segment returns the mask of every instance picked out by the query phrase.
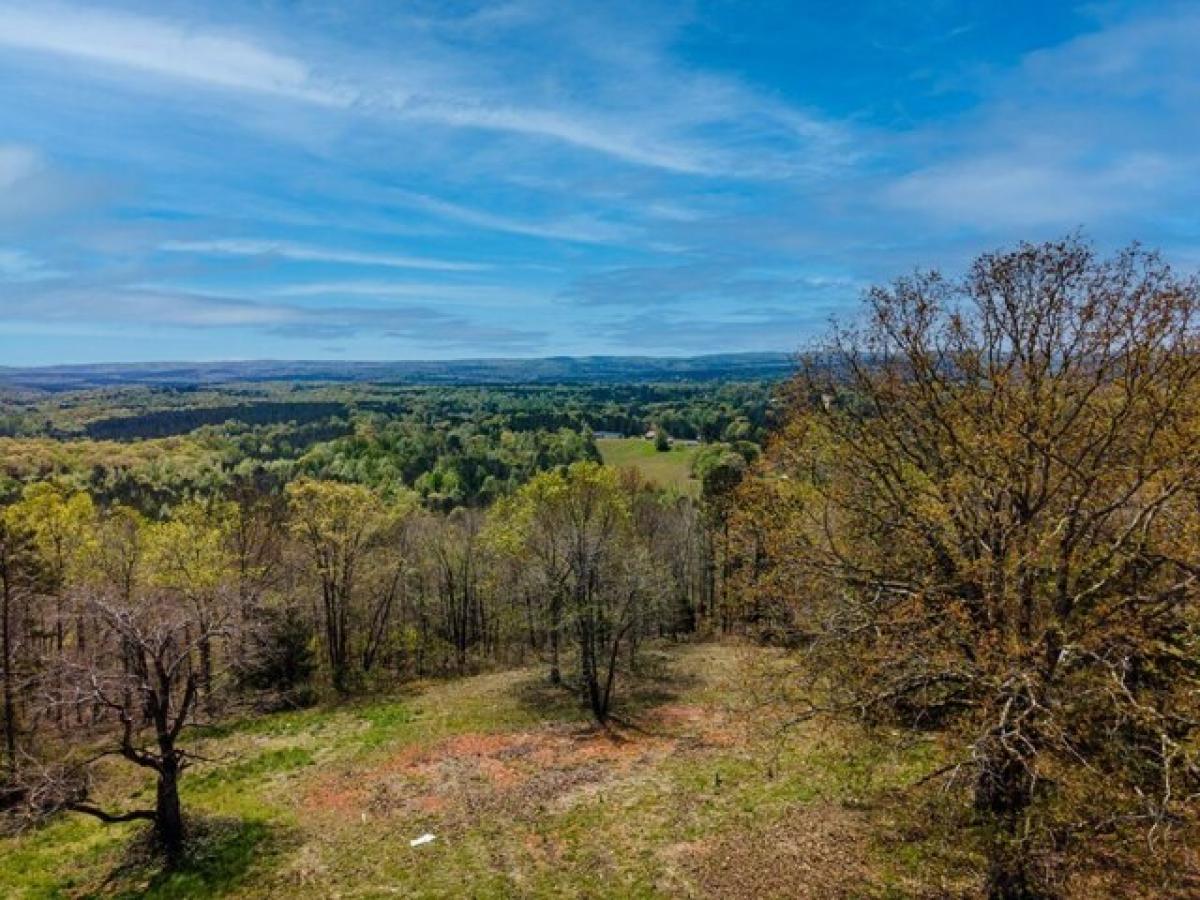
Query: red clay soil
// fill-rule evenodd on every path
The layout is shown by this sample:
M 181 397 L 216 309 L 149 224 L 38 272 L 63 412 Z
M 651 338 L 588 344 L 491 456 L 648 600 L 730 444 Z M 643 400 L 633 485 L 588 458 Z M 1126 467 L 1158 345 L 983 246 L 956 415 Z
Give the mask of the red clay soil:
M 451 737 L 430 746 L 409 746 L 365 769 L 320 778 L 305 794 L 300 803 L 311 812 L 328 812 L 340 817 L 356 817 L 369 810 L 384 813 L 402 810 L 437 815 L 469 796 L 474 806 L 487 799 L 480 795 L 512 793 L 530 786 L 530 795 L 542 803 L 561 793 L 628 773 L 679 751 L 728 746 L 737 737 L 724 718 L 701 706 L 665 705 L 646 711 L 633 727 L 557 726 L 512 733 L 467 733 Z

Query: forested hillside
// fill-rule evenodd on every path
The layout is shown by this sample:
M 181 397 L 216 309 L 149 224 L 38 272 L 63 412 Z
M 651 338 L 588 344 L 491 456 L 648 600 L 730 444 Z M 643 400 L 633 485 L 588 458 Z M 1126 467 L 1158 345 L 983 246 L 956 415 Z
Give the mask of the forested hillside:
M 120 502 L 156 518 L 181 501 L 222 491 L 237 479 L 269 480 L 278 486 L 302 475 L 364 484 L 383 493 L 415 489 L 427 503 L 442 508 L 486 504 L 511 491 L 539 471 L 581 460 L 599 460 L 595 436 L 642 436 L 653 429 L 677 440 L 746 448 L 761 441 L 773 420 L 773 382 L 689 383 L 661 385 L 479 387 L 419 387 L 265 384 L 189 390 L 144 387 L 17 395 L 5 402 L 0 422 L 0 495 L 17 498 L 23 484 L 52 477 L 64 485 L 86 490 L 101 503 Z

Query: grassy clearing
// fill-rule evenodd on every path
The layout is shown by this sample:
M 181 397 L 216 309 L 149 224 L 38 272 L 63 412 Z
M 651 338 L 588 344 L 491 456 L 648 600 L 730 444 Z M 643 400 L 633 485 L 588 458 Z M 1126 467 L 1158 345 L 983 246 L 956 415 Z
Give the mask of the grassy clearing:
M 676 444 L 668 451 L 656 452 L 653 442 L 642 438 L 606 438 L 595 441 L 606 465 L 617 467 L 635 467 L 648 480 L 661 486 L 674 488 L 685 494 L 693 496 L 699 494 L 699 484 L 690 474 L 690 463 L 697 450 L 697 446 Z
M 540 671 L 522 670 L 419 686 L 386 701 L 258 717 L 207 732 L 201 751 L 220 760 L 201 765 L 184 780 L 184 802 L 204 823 L 196 857 L 185 871 L 166 877 L 144 861 L 136 826 L 101 826 L 77 817 L 63 817 L 35 832 L 0 842 L 0 895 L 6 898 L 120 896 L 179 897 L 751 897 L 904 896 L 947 889 L 957 882 L 931 881 L 930 852 L 910 840 L 902 853 L 881 836 L 895 832 L 888 792 L 937 766 L 929 744 L 898 749 L 874 739 L 833 730 L 809 730 L 778 739 L 768 712 L 743 690 L 751 649 L 701 643 L 653 652 L 644 678 L 620 710 L 620 722 L 607 733 L 593 728 L 574 699 L 546 684 Z M 126 803 L 146 796 L 147 785 L 115 767 L 106 781 L 107 800 Z M 412 849 L 408 841 L 427 831 L 437 835 L 435 843 Z M 950 873 L 961 860 L 940 860 L 939 871 Z

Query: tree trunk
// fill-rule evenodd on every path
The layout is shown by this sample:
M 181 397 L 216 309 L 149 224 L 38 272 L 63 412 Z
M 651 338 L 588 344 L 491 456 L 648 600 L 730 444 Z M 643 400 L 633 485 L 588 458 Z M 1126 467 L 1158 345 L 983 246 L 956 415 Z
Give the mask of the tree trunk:
M 206 629 L 199 643 L 200 661 L 200 689 L 206 709 L 211 712 L 213 708 L 212 688 L 213 672 L 212 644 Z
M 991 849 L 987 880 L 987 900 L 1042 900 L 1046 895 L 1036 890 L 1030 882 L 1028 871 L 1019 849 L 1010 846 L 1002 850 L 995 847 Z
M 560 643 L 561 617 L 561 597 L 556 593 L 551 602 L 550 640 L 551 658 L 551 663 L 549 679 L 552 684 L 557 685 L 562 683 L 560 667 Z
M 1036 900 L 1045 896 L 1031 877 L 1027 861 L 1027 848 L 1022 840 L 1021 831 L 1025 815 L 1032 801 L 1032 785 L 1029 773 L 1021 759 L 998 748 L 985 765 L 976 782 L 974 801 L 976 812 L 982 816 L 992 828 L 988 854 L 987 897 L 991 900 Z
M 167 759 L 159 773 L 156 796 L 155 832 L 170 866 L 175 866 L 183 857 L 185 831 L 178 791 L 178 769 L 176 761 Z
M 4 735 L 8 775 L 15 775 L 17 771 L 16 738 L 16 720 L 15 697 L 13 687 L 13 661 L 11 627 L 11 609 L 12 588 L 5 572 L 2 598 L 3 606 L 0 610 L 0 658 L 3 664 L 3 705 Z

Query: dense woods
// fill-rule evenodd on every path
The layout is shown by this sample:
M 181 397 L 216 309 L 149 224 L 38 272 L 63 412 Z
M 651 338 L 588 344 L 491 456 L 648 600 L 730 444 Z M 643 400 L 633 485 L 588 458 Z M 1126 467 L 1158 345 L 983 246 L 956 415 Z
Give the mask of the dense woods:
M 751 383 L 503 388 L 351 386 L 234 385 L 201 391 L 137 388 L 43 395 L 22 393 L 6 398 L 8 429 L 0 425 L 0 496 L 16 499 L 24 483 L 50 477 L 89 493 L 100 503 L 122 503 L 155 518 L 194 496 L 211 497 L 239 477 L 272 478 L 281 483 L 301 476 L 360 483 L 382 493 L 411 488 L 439 509 L 486 505 L 528 480 L 536 472 L 582 460 L 598 461 L 595 435 L 639 436 L 654 427 L 676 439 L 748 445 L 762 441 L 772 419 L 770 383 Z

